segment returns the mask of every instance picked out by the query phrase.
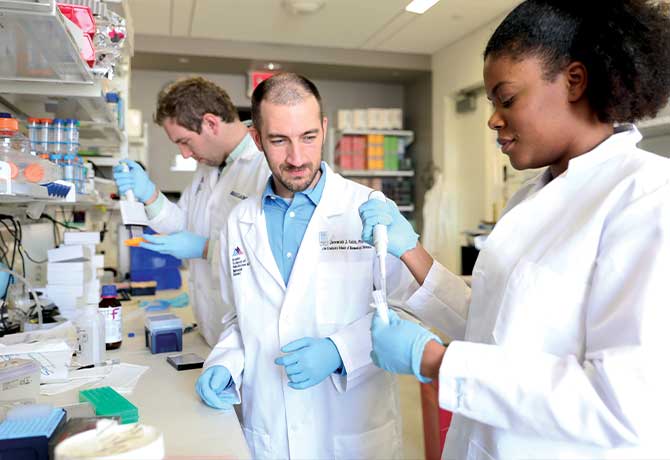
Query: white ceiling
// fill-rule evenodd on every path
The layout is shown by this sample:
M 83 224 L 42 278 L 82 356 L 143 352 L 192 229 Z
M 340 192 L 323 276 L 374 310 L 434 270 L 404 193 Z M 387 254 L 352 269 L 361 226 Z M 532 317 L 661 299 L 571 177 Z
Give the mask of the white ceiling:
M 314 15 L 295 16 L 282 6 L 282 0 L 129 0 L 136 34 L 227 40 L 254 43 L 315 46 L 374 51 L 432 54 L 480 27 L 518 4 L 521 0 L 442 0 L 422 16 L 403 11 L 409 0 L 327 0 L 325 6 Z

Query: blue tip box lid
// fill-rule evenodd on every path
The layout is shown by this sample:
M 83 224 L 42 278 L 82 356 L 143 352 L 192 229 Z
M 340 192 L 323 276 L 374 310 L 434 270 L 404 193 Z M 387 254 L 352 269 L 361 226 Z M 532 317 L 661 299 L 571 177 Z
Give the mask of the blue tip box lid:
M 20 419 L 4 420 L 0 425 L 0 440 L 4 440 L 21 438 L 42 437 L 49 438 L 58 426 L 66 413 L 62 408 L 56 408 L 47 417 L 41 417 Z
M 167 330 L 172 330 L 176 329 L 183 330 L 183 323 L 181 319 L 177 316 L 173 314 L 165 314 L 163 315 L 147 316 L 145 319 L 145 327 L 151 332 L 155 332 Z

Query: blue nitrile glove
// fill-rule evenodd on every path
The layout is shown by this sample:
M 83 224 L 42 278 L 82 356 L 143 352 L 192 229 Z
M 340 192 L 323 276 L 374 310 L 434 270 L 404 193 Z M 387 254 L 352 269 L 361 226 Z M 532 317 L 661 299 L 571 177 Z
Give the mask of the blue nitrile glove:
M 363 223 L 362 238 L 368 244 L 373 245 L 373 229 L 376 224 L 382 224 L 387 226 L 388 232 L 388 252 L 399 258 L 406 252 L 416 247 L 418 237 L 411 225 L 400 212 L 398 208 L 394 202 L 388 199 L 384 202 L 376 199 L 370 199 L 359 207 L 359 214 Z
M 233 380 L 229 371 L 226 367 L 218 365 L 207 368 L 198 379 L 195 386 L 196 391 L 204 403 L 211 407 L 218 409 L 230 410 L 234 404 L 238 402 L 235 393 L 225 391 L 233 384 Z
M 133 191 L 137 199 L 143 203 L 149 200 L 153 195 L 156 188 L 149 178 L 145 170 L 137 163 L 131 160 L 123 159 L 113 169 L 113 173 L 114 179 L 119 190 L 119 194 L 123 196 L 129 189 Z M 129 171 L 125 170 L 124 163 L 127 164 Z
M 414 374 L 417 379 L 423 383 L 427 383 L 432 380 L 420 375 L 420 368 L 424 349 L 429 340 L 434 340 L 442 345 L 442 341 L 437 336 L 414 322 L 403 320 L 393 311 L 389 309 L 389 324 L 387 325 L 383 322 L 377 313 L 374 314 L 371 327 L 373 349 L 370 356 L 375 365 L 392 373 L 405 374 Z
M 294 389 L 305 389 L 316 385 L 343 366 L 342 360 L 335 344 L 328 338 L 319 339 L 308 337 L 304 337 L 288 344 L 281 348 L 281 352 L 288 354 L 277 358 L 275 364 L 285 366 L 285 370 L 290 381 L 288 385 Z
M 157 252 L 170 255 L 180 259 L 203 258 L 203 254 L 208 238 L 188 232 L 184 231 L 166 235 L 154 235 L 144 234 L 143 237 L 147 242 L 140 243 L 140 247 Z
M 6 294 L 9 285 L 10 277 L 10 273 L 5 271 L 0 271 L 0 298 L 4 298 Z M 5 265 L 0 263 L 0 267 L 5 267 Z

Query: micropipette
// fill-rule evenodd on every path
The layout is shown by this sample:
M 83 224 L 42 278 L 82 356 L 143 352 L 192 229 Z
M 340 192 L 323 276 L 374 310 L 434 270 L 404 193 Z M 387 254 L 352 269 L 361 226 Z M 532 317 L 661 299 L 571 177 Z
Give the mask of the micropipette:
M 373 228 L 373 242 L 378 257 L 381 289 L 373 292 L 373 298 L 375 307 L 379 313 L 379 315 L 385 324 L 389 324 L 387 300 L 386 277 L 386 258 L 388 246 L 388 238 L 387 227 L 382 224 L 376 224 Z M 370 193 L 369 198 L 381 201 L 385 203 L 386 199 L 383 193 L 375 190 Z

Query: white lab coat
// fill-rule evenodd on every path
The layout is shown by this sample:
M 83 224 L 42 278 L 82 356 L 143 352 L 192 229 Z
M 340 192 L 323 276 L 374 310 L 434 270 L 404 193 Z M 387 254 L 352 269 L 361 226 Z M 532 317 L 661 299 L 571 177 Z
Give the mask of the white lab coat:
M 228 326 L 204 366 L 223 365 L 231 371 L 235 385 L 228 391 L 242 393 L 243 428 L 253 459 L 312 459 L 325 458 L 348 459 L 393 459 L 402 455 L 401 427 L 395 381 L 392 375 L 382 371 L 371 363 L 370 310 L 373 275 L 374 249 L 360 240 L 362 227 L 357 207 L 367 200 L 370 189 L 341 177 L 328 168 L 324 191 L 306 231 L 286 288 L 270 247 L 261 199 L 247 200 L 234 209 L 221 236 L 222 292 L 224 302 L 235 305 L 237 316 L 227 318 Z M 284 367 L 274 364 L 282 346 L 305 336 L 330 337 L 337 347 L 346 370 L 346 377 L 334 374 L 317 385 L 305 390 L 295 390 L 289 387 Z M 398 281 L 407 279 L 397 259 L 387 265 L 391 298 L 412 288 Z
M 436 262 L 421 289 L 407 302 L 422 317 L 456 339 L 446 351 L 439 373 L 439 398 L 441 407 L 455 412 L 443 455 L 447 459 L 583 459 L 624 458 L 635 459 L 670 458 L 666 421 L 670 408 L 670 364 L 667 339 L 670 316 L 670 161 L 635 148 L 641 137 L 634 127 L 628 127 L 588 153 L 570 161 L 567 171 L 551 181 L 547 170 L 518 193 L 488 239 L 473 271 L 472 290 Z
M 151 227 L 161 233 L 169 233 L 187 231 L 210 238 L 209 247 L 210 260 L 200 259 L 192 259 L 188 261 L 191 303 L 200 332 L 211 347 L 215 345 L 223 328 L 221 321 L 223 317 L 231 308 L 222 302 L 219 289 L 220 283 L 218 279 L 219 254 L 218 241 L 221 230 L 231 210 L 246 197 L 261 195 L 270 174 L 264 154 L 257 149 L 253 140 L 248 138 L 247 147 L 230 165 L 226 166 L 219 177 L 219 168 L 200 164 L 191 185 L 183 191 L 178 204 L 167 201 L 157 216 L 149 221 Z

